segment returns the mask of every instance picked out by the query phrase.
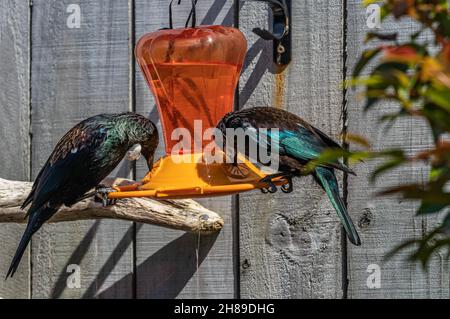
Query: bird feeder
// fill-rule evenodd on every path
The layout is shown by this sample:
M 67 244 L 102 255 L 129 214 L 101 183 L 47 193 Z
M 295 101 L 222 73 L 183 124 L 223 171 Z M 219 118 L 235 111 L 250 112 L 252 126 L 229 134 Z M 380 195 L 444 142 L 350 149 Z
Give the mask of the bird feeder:
M 188 198 L 227 195 L 267 187 L 267 184 L 260 182 L 266 175 L 244 158 L 239 167 L 224 163 L 207 163 L 204 159 L 203 148 L 212 141 L 203 141 L 202 136 L 207 128 L 214 128 L 224 115 L 233 110 L 235 92 L 247 47 L 246 39 L 238 29 L 219 25 L 195 26 L 195 10 L 193 10 L 193 27 L 163 29 L 146 34 L 139 39 L 135 49 L 136 59 L 155 98 L 162 126 L 166 155 L 157 161 L 150 172 L 136 186 L 116 187 L 117 192 L 109 193 L 108 198 L 143 197 L 152 197 L 165 199 L 174 198 Z M 180 129 L 190 134 L 191 140 L 187 147 L 176 151 L 179 140 L 173 138 L 173 132 Z

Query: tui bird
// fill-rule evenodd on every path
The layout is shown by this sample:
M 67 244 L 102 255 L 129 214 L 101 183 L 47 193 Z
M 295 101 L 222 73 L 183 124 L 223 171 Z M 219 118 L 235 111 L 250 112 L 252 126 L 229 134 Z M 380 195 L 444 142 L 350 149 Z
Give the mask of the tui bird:
M 153 156 L 158 143 L 158 133 L 154 124 L 146 118 L 135 113 L 128 112 L 120 114 L 102 114 L 91 117 L 79 123 L 71 129 L 60 139 L 44 166 L 39 173 L 28 196 L 21 207 L 23 209 L 31 203 L 27 213 L 28 223 L 6 277 L 13 276 L 18 267 L 22 256 L 32 236 L 42 225 L 46 221 L 54 215 L 62 205 L 70 206 L 85 198 L 96 195 L 97 191 L 88 192 L 98 186 L 100 182 L 109 175 L 124 157 L 132 145 L 141 144 L 140 150 L 145 158 L 150 170 L 153 164 Z M 111 190 L 103 188 L 104 196 Z
M 248 134 L 259 147 L 270 151 L 271 145 L 276 145 L 279 153 L 279 164 L 278 173 L 269 175 L 261 180 L 261 181 L 269 184 L 268 192 L 274 193 L 277 189 L 272 180 L 281 177 L 288 180 L 288 186 L 282 185 L 282 192 L 292 192 L 292 177 L 304 175 L 304 166 L 311 160 L 317 157 L 325 148 L 341 148 L 341 146 L 325 134 L 296 115 L 280 109 L 269 107 L 254 107 L 226 114 L 217 125 L 223 136 L 223 140 L 226 141 L 226 128 L 235 129 L 240 128 L 246 131 L 256 132 L 256 134 Z M 333 169 L 338 169 L 354 175 L 357 175 L 343 163 L 336 161 L 325 164 L 316 167 L 312 173 L 315 179 L 326 192 L 342 223 L 349 239 L 355 245 L 361 245 L 360 239 L 356 229 L 339 194 L 339 188 Z M 249 157 L 249 144 L 245 143 L 245 155 Z M 236 140 L 233 149 L 237 151 Z

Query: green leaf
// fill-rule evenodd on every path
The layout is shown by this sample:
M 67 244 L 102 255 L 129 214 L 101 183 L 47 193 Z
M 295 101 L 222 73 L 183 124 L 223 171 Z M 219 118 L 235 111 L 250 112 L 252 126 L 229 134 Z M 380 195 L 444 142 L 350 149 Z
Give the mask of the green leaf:
M 430 86 L 425 92 L 425 96 L 429 98 L 430 100 L 443 108 L 448 111 L 450 111 L 450 89 L 447 89 L 442 87 Z
M 448 232 L 446 231 L 450 230 L 450 213 L 448 213 L 446 217 L 445 216 L 443 223 L 442 221 L 442 225 L 444 232 Z
M 403 158 L 396 158 L 386 162 L 379 166 L 371 173 L 370 178 L 370 182 L 373 183 L 381 174 L 387 172 L 385 171 L 391 170 L 397 167 L 406 162 L 407 161 Z
M 370 5 L 370 4 L 379 3 L 379 0 L 363 0 L 363 5 L 366 7 Z
M 390 259 L 401 251 L 412 246 L 418 246 L 416 250 L 415 250 L 410 254 L 408 259 L 411 261 L 420 261 L 424 269 L 433 253 L 444 246 L 448 246 L 450 249 L 450 238 L 442 238 L 443 231 L 443 227 L 437 227 L 420 239 L 412 239 L 404 242 L 394 248 L 385 255 L 384 260 Z
M 404 242 L 399 245 L 398 245 L 392 249 L 385 255 L 384 260 L 388 260 L 392 258 L 393 256 L 397 254 L 401 251 L 407 248 L 416 244 L 420 243 L 420 239 L 413 239 Z
M 428 121 L 437 141 L 444 131 L 450 132 L 450 112 L 447 111 L 434 103 L 430 103 L 426 103 L 423 107 L 421 111 L 421 115 L 425 117 Z
M 442 239 L 436 240 L 430 244 L 427 241 L 427 244 L 422 247 L 416 253 L 412 255 L 413 259 L 413 260 L 417 260 L 420 261 L 424 269 L 427 266 L 429 261 L 430 261 L 431 257 L 436 251 L 445 246 L 448 246 L 450 249 L 450 238 L 446 238 Z
M 397 118 L 408 115 L 409 114 L 402 109 L 398 112 L 397 112 L 386 114 L 380 117 L 379 120 L 380 123 L 387 122 L 392 122 L 396 120 Z
M 377 75 L 381 77 L 385 82 L 389 82 L 389 84 L 393 84 L 402 83 L 404 80 L 399 77 L 404 75 L 408 71 L 409 67 L 407 64 L 398 62 L 385 62 L 380 64 L 376 67 L 372 73 L 372 75 Z
M 381 48 L 377 48 L 373 49 L 367 50 L 363 52 L 353 71 L 352 76 L 353 77 L 358 77 L 361 72 L 367 64 L 369 62 L 381 51 Z
M 385 156 L 390 157 L 405 158 L 404 151 L 399 149 L 391 149 L 389 150 L 380 151 L 373 153 L 378 157 Z
M 423 27 L 418 31 L 416 32 L 411 35 L 411 40 L 415 41 L 425 29 L 425 27 Z
M 426 202 L 422 202 L 417 212 L 418 215 L 436 213 L 448 206 L 446 204 L 442 204 Z
M 365 42 L 367 42 L 373 39 L 376 39 L 384 41 L 396 41 L 397 39 L 398 33 L 383 33 L 373 32 L 369 32 L 366 36 Z
M 318 166 L 329 163 L 335 162 L 339 159 L 343 157 L 347 157 L 350 156 L 350 152 L 343 149 L 337 148 L 328 148 L 323 151 L 318 157 L 308 162 L 305 167 L 306 172 L 310 172 L 312 171 Z
M 437 181 L 447 174 L 448 173 L 448 169 L 444 167 L 432 167 L 430 171 L 429 178 L 430 181 Z
M 440 34 L 446 37 L 450 37 L 450 20 L 448 14 L 440 14 L 438 18 L 439 23 L 438 30 Z
M 380 19 L 381 21 L 385 21 L 383 20 L 392 13 L 390 11 L 388 5 L 388 4 L 386 4 L 382 6 L 380 12 L 380 17 L 381 15 Z
M 364 106 L 363 111 L 366 112 L 376 104 L 380 99 L 381 98 L 372 97 L 368 97 Z
M 347 143 L 352 143 L 360 145 L 367 149 L 371 148 L 370 147 L 370 142 L 364 137 L 360 135 L 352 133 L 347 132 L 343 137 L 343 140 Z
M 384 195 L 396 193 L 402 193 L 405 199 L 416 199 L 424 201 L 429 203 L 433 203 L 443 205 L 450 205 L 450 194 L 440 191 L 434 191 L 436 190 L 430 191 L 424 190 L 421 186 L 411 185 L 403 186 L 389 189 L 380 193 Z

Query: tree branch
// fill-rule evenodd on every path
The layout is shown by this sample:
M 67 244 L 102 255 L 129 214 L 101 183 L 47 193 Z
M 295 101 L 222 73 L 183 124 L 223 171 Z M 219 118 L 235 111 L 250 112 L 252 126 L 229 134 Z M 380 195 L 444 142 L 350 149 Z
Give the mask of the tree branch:
M 218 231 L 223 227 L 224 221 L 219 215 L 205 208 L 193 200 L 167 200 L 159 201 L 147 198 L 131 198 L 118 200 L 116 204 L 103 208 L 101 203 L 89 198 L 78 203 L 70 207 L 63 206 L 48 222 L 58 222 L 91 219 L 108 218 L 127 220 L 131 221 L 156 225 L 191 232 L 195 232 L 208 233 Z M 26 211 L 19 209 L 31 189 L 32 183 L 28 182 L 12 181 L 0 178 L 0 223 L 26 223 L 25 215 Z M 102 184 L 109 185 L 123 185 L 132 181 L 121 179 L 106 179 Z

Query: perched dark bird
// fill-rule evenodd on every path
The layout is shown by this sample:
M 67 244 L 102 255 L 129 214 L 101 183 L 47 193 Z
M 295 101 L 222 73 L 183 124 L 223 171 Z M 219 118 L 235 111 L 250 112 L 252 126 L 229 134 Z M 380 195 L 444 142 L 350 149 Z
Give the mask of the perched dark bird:
M 6 277 L 13 276 L 18 267 L 22 256 L 32 236 L 42 225 L 46 221 L 54 215 L 62 205 L 70 206 L 83 199 L 94 195 L 94 192 L 87 193 L 97 186 L 119 163 L 133 145 L 140 144 L 142 153 L 150 169 L 153 164 L 153 156 L 158 143 L 158 133 L 154 123 L 142 116 L 131 112 L 119 114 L 102 114 L 91 117 L 79 123 L 66 133 L 59 141 L 35 180 L 30 193 L 22 205 L 22 210 L 31 203 L 27 213 L 29 217 L 26 229 L 22 237 Z
M 249 136 L 256 144 L 264 150 L 279 152 L 279 173 L 273 174 L 266 177 L 261 181 L 269 183 L 269 192 L 275 192 L 276 188 L 271 179 L 283 177 L 289 181 L 288 186 L 281 189 L 285 192 L 293 191 L 291 177 L 303 175 L 304 167 L 310 160 L 317 158 L 325 148 L 341 148 L 341 146 L 325 134 L 296 115 L 280 109 L 269 107 L 255 107 L 226 114 L 218 124 L 217 127 L 222 133 L 226 142 L 226 128 L 241 128 L 245 131 L 255 132 Z M 350 241 L 356 245 L 360 245 L 360 239 L 355 227 L 339 194 L 339 186 L 333 170 L 338 169 L 354 175 L 354 172 L 341 162 L 336 161 L 325 164 L 316 167 L 312 174 L 325 191 L 336 211 L 344 227 Z M 244 152 L 247 157 L 249 156 L 249 143 L 246 143 Z M 232 142 L 227 143 L 237 151 L 236 141 Z M 271 149 L 276 144 L 276 150 Z

